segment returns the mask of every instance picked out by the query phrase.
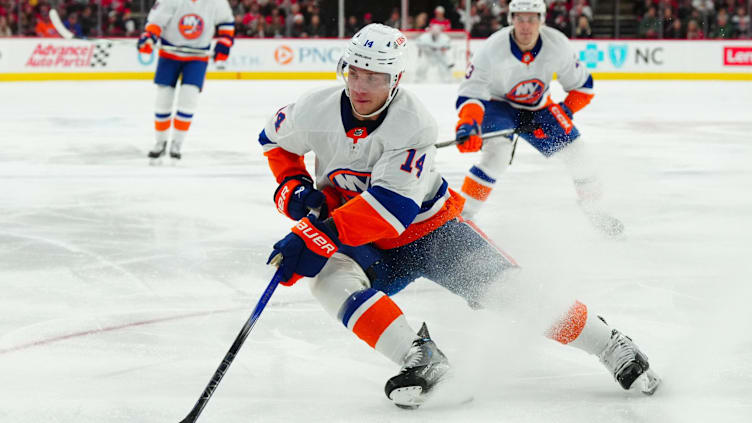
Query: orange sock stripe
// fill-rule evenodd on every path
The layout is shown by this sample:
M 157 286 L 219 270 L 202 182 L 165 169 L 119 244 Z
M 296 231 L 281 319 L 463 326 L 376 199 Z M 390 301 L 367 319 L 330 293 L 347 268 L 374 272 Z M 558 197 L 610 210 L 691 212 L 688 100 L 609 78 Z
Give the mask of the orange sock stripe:
M 485 201 L 489 196 L 492 190 L 492 188 L 483 185 L 477 182 L 470 177 L 466 176 L 463 183 L 462 188 L 462 192 L 468 196 L 476 200 L 481 201 Z
M 175 129 L 179 130 L 186 131 L 190 128 L 191 122 L 192 121 L 186 121 L 175 118 L 173 120 Z
M 155 120 L 155 130 L 160 131 L 165 131 L 169 129 L 171 124 L 170 120 L 161 121 L 159 120 Z
M 563 344 L 567 344 L 575 340 L 580 334 L 584 328 L 587 320 L 587 306 L 577 300 L 569 310 L 566 316 L 549 330 L 548 337 L 549 337 Z
M 383 333 L 389 326 L 392 322 L 402 315 L 402 311 L 388 296 L 384 296 L 377 301 L 365 312 L 360 316 L 353 328 L 353 332 L 370 346 L 374 347 Z

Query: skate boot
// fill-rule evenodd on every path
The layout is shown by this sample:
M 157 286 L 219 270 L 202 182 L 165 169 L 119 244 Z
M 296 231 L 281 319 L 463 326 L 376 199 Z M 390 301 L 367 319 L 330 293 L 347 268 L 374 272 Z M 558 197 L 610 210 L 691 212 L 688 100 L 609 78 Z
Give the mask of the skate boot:
M 148 156 L 152 165 L 161 163 L 161 159 L 165 154 L 167 141 L 157 141 L 153 148 L 149 151 Z
M 176 161 L 181 159 L 182 158 L 181 151 L 182 142 L 177 140 L 174 140 L 171 142 L 169 154 L 171 158 L 172 159 Z
M 613 328 L 611 335 L 610 341 L 601 353 L 598 355 L 600 360 L 613 375 L 615 379 L 621 386 L 624 390 L 638 389 L 643 393 L 647 395 L 652 395 L 661 383 L 661 379 L 649 368 L 648 358 L 639 349 L 632 339 Z
M 425 323 L 423 324 L 418 332 L 418 339 L 414 340 L 412 345 L 405 358 L 399 374 L 389 379 L 385 386 L 385 393 L 398 407 L 408 409 L 415 409 L 425 402 L 431 391 L 443 378 L 450 367 L 446 357 L 431 339 Z

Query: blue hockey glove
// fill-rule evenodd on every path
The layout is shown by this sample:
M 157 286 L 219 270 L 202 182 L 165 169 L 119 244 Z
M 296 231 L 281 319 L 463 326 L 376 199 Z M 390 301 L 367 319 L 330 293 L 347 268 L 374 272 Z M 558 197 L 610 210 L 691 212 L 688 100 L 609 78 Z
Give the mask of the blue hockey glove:
M 313 187 L 313 182 L 309 177 L 301 175 L 296 175 L 284 179 L 280 184 L 274 194 L 274 201 L 278 211 L 296 221 L 301 219 L 307 215 L 311 210 L 320 208 L 324 202 L 325 198 L 324 194 Z
M 153 50 L 153 46 L 157 45 L 158 37 L 156 34 L 152 32 L 147 30 L 142 33 L 139 38 L 137 44 L 137 48 L 139 52 L 146 54 L 151 54 Z
M 330 227 L 329 223 L 333 226 L 333 222 L 324 222 L 318 220 L 314 214 L 310 214 L 298 222 L 286 237 L 274 244 L 274 249 L 267 261 L 267 265 L 279 254 L 283 255 L 280 266 L 282 280 L 281 284 L 290 286 L 303 277 L 314 277 L 319 273 L 329 259 L 338 249 L 339 242 L 335 228 Z

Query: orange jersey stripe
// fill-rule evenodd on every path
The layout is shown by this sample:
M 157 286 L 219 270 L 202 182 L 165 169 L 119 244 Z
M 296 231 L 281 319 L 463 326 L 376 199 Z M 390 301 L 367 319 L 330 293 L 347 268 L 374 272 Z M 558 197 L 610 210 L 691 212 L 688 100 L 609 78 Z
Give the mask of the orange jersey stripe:
M 183 56 L 172 54 L 160 49 L 159 54 L 160 57 L 166 58 L 179 61 L 198 61 L 207 62 L 209 57 L 205 56 Z
M 590 102 L 594 96 L 594 94 L 583 93 L 579 91 L 574 90 L 570 91 L 564 101 L 564 104 L 574 113 L 575 113 L 587 106 Z
M 378 248 L 385 249 L 396 248 L 410 243 L 434 231 L 449 221 L 460 216 L 465 200 L 461 195 L 449 188 L 450 196 L 440 210 L 431 217 L 421 222 L 411 224 L 407 228 L 399 237 L 393 238 L 378 239 L 374 243 Z
M 547 335 L 551 338 L 563 344 L 567 344 L 575 340 L 580 334 L 584 328 L 587 321 L 587 306 L 577 300 L 570 309 L 565 317 L 551 328 Z
M 461 189 L 463 193 L 472 198 L 479 201 L 485 201 L 489 196 L 492 190 L 492 188 L 481 184 L 467 176 L 466 176 Z
M 163 121 L 155 120 L 155 130 L 160 131 L 165 131 L 169 129 L 171 124 L 170 120 Z
M 157 36 L 158 38 L 161 34 L 161 29 L 158 25 L 154 24 L 149 24 L 145 27 L 145 31 L 149 32 Z
M 380 337 L 393 321 L 403 314 L 399 308 L 388 296 L 384 295 L 360 316 L 353 328 L 353 332 L 370 346 L 374 348 Z
M 399 235 L 392 225 L 379 215 L 379 213 L 360 195 L 358 195 L 336 210 L 331 213 L 338 231 L 340 241 L 346 245 L 357 246 L 369 243 L 382 238 L 393 238 Z
M 190 128 L 191 122 L 192 121 L 186 121 L 175 118 L 173 119 L 174 128 L 178 130 L 185 131 L 186 131 Z
M 222 29 L 218 30 L 217 35 L 220 36 L 225 36 L 234 37 L 235 32 L 234 28 L 230 29 Z
M 270 168 L 276 179 L 277 183 L 281 183 L 282 180 L 290 176 L 303 175 L 310 178 L 310 175 L 306 169 L 303 156 L 297 155 L 287 151 L 279 147 L 278 147 L 264 153 L 268 160 Z

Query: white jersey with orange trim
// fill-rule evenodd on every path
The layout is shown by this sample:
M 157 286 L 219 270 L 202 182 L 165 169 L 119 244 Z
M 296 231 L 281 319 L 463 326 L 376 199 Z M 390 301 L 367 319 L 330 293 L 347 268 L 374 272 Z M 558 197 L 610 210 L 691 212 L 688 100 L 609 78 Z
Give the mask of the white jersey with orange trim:
M 273 156 L 277 148 L 298 156 L 312 151 L 316 156 L 315 179 L 318 190 L 333 186 L 346 203 L 332 214 L 342 242 L 349 245 L 359 245 L 381 239 L 399 238 L 408 228 L 430 220 L 441 214 L 446 214 L 446 203 L 456 195 L 448 189 L 448 185 L 434 168 L 434 160 L 436 153 L 437 123 L 422 103 L 411 93 L 401 88 L 380 119 L 377 127 L 371 131 L 359 124 L 349 125 L 352 120 L 349 99 L 345 96 L 343 87 L 337 86 L 317 90 L 303 96 L 296 102 L 280 109 L 268 122 L 259 138 L 267 157 Z M 388 243 L 390 248 L 407 242 Z
M 182 47 L 188 47 L 208 50 L 215 33 L 215 27 L 219 27 L 221 33 L 223 25 L 234 29 L 234 19 L 232 11 L 227 0 L 157 0 L 149 13 L 146 26 L 148 30 L 151 24 L 160 28 L 160 36 L 163 44 Z
M 504 101 L 519 109 L 538 110 L 546 106 L 550 93 L 550 86 L 554 73 L 565 91 L 579 91 L 592 97 L 592 79 L 585 66 L 581 65 L 570 41 L 558 30 L 541 25 L 539 40 L 530 52 L 522 52 L 512 38 L 512 26 L 504 28 L 490 36 L 472 58 L 466 73 L 466 79 L 460 84 L 458 96 L 472 99 Z M 461 106 L 462 101 L 458 101 L 457 107 Z

